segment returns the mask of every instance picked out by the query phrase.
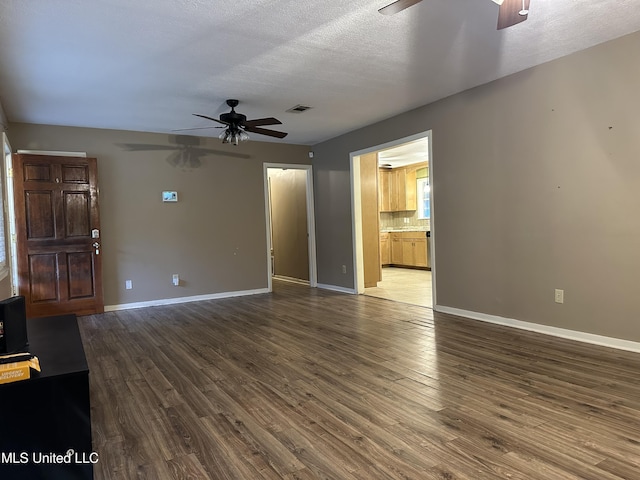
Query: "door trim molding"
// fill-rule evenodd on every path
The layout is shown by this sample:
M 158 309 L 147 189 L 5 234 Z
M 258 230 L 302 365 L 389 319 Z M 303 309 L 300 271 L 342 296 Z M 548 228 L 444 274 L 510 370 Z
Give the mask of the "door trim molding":
M 351 197 L 352 233 L 353 245 L 352 243 L 354 283 L 353 290 L 359 294 L 363 294 L 365 290 L 364 283 L 364 261 L 362 241 L 361 197 L 360 174 L 360 155 L 376 152 L 420 139 L 428 139 L 428 157 L 430 190 L 430 203 L 431 207 L 430 228 L 431 249 L 430 253 L 432 282 L 432 305 L 437 305 L 436 284 L 435 237 L 435 207 L 433 195 L 434 187 L 432 137 L 432 130 L 428 130 L 402 138 L 356 151 L 350 153 Z

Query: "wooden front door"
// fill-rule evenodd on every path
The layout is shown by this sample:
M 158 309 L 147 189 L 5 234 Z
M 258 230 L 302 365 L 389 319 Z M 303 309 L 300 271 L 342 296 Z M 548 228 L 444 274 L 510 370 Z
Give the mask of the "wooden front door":
M 19 154 L 14 157 L 14 181 L 18 266 L 18 292 L 26 298 L 27 317 L 36 317 L 71 313 L 84 314 L 103 312 L 102 273 L 97 177 L 97 162 L 95 158 L 82 158 Z

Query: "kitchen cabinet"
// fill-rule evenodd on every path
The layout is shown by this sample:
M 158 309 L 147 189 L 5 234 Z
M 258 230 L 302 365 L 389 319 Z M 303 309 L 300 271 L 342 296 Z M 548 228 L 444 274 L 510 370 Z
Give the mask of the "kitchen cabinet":
M 412 211 L 417 209 L 417 201 L 416 168 L 412 166 L 389 169 L 379 169 L 379 208 L 381 212 Z
M 405 168 L 396 168 L 391 171 L 391 207 L 392 211 L 401 211 L 406 210 L 406 199 L 404 198 L 406 194 L 406 172 Z
M 379 169 L 378 179 L 379 177 L 378 187 L 379 211 L 384 212 L 391 212 L 391 170 L 385 169 Z
M 381 265 L 388 265 L 391 263 L 390 246 L 390 242 L 389 233 L 380 233 L 380 247 Z
M 403 265 L 403 254 L 401 233 L 397 232 L 392 232 L 390 235 L 391 264 L 398 265 Z
M 390 264 L 401 266 L 420 267 L 428 267 L 427 256 L 427 243 L 426 232 L 422 231 L 412 231 L 408 232 L 393 232 L 389 233 L 390 250 Z
M 425 232 L 405 232 L 402 241 L 403 263 L 404 265 L 420 267 L 427 267 L 427 241 Z M 421 237 L 415 235 L 422 233 Z

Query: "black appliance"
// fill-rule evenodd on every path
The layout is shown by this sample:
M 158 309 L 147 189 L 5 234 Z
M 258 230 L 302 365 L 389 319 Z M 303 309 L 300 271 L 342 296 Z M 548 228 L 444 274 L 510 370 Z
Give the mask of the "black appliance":
M 26 320 L 26 308 L 24 296 L 15 296 L 10 298 L 0 301 L 0 355 L 27 352 L 28 350 L 28 344 Z

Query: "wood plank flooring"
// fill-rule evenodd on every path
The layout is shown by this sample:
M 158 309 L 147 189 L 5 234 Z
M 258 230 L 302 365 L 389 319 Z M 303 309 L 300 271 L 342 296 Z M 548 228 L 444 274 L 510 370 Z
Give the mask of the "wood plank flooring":
M 429 309 L 372 297 L 342 294 L 274 281 L 274 293 L 261 295 L 107 313 L 78 319 L 90 368 L 93 442 L 100 459 L 95 472 L 95 479 L 234 479 L 367 479 L 639 479 L 640 471 L 640 355 L 540 335 L 436 313 Z

